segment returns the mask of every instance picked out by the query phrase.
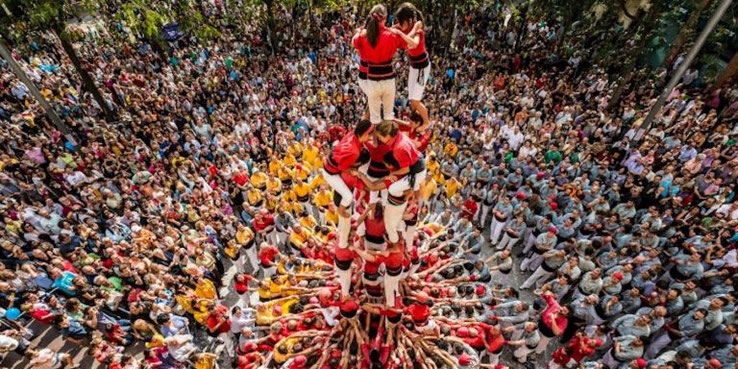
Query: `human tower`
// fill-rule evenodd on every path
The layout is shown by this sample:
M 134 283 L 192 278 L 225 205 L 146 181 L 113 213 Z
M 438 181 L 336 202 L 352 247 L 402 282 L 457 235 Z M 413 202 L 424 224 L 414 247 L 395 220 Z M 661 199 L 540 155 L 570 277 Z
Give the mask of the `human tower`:
M 332 267 L 303 253 L 298 257 L 285 257 L 266 273 L 261 288 L 272 286 L 280 278 L 295 278 L 296 285 L 306 275 L 322 275 L 329 282 L 309 285 L 286 297 L 262 300 L 258 307 L 257 323 L 271 326 L 266 340 L 274 350 L 272 356 L 297 368 L 472 368 L 481 367 L 503 368 L 497 357 L 505 341 L 497 326 L 470 320 L 450 319 L 438 313 L 461 308 L 479 310 L 484 303 L 493 304 L 496 300 L 484 284 L 476 284 L 470 263 L 443 251 L 451 240 L 442 225 L 419 221 L 418 214 L 423 202 L 418 190 L 430 179 L 424 155 L 430 139 L 428 111 L 422 102 L 425 86 L 432 70 L 426 46 L 422 14 L 411 3 L 404 3 L 395 11 L 395 25 L 387 26 L 387 10 L 382 4 L 372 8 L 363 27 L 353 35 L 352 44 L 359 56 L 358 83 L 367 98 L 368 108 L 364 118 L 333 144 L 323 163 L 322 177 L 332 190 L 338 217 L 337 236 L 327 243 L 332 249 Z M 393 114 L 396 91 L 394 57 L 399 49 L 404 49 L 408 59 L 408 99 L 411 112 L 409 121 L 397 120 Z M 479 340 L 489 356 L 489 364 L 482 364 L 479 356 L 468 342 L 469 338 Z M 258 258 L 275 259 L 276 249 L 266 256 L 263 247 Z M 245 351 L 258 350 L 258 346 L 246 344 Z M 260 216 L 254 224 L 264 221 Z

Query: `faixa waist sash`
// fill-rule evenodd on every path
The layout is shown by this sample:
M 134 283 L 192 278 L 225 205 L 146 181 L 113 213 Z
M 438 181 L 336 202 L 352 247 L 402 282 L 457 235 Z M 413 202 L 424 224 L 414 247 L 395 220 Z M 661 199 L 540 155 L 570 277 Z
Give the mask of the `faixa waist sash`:
M 421 54 L 416 56 L 409 56 L 409 63 L 411 67 L 418 69 L 422 69 L 428 66 L 429 64 L 429 56 L 427 52 L 425 52 Z
M 391 60 L 385 62 L 377 63 L 362 62 L 362 66 L 365 66 L 367 69 L 366 78 L 370 80 L 378 81 L 390 79 L 394 78 L 395 76 Z M 361 77 L 361 71 L 360 73 L 360 79 Z

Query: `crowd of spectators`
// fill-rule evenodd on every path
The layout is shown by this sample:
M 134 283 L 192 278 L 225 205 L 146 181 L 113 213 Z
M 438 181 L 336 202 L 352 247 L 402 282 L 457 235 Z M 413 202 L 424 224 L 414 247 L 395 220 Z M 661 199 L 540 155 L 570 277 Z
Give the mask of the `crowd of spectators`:
M 677 87 L 646 132 L 640 126 L 658 94 L 656 81 L 642 80 L 609 110 L 617 77 L 562 51 L 579 47 L 545 18 L 504 26 L 504 6 L 490 6 L 459 19 L 450 51 L 431 54 L 434 68 L 425 95 L 433 132 L 427 158 L 429 176 L 420 192 L 421 228 L 434 236 L 423 251 L 416 277 L 405 285 L 424 291 L 407 293 L 432 304 L 431 317 L 439 332 L 429 331 L 434 348 L 421 351 L 416 341 L 371 343 L 363 330 L 333 320 L 323 303 L 309 298 L 335 284 L 328 246 L 337 211 L 318 171 L 332 142 L 359 120 L 366 106 L 354 80 L 359 61 L 349 41 L 362 16 L 341 11 L 312 18 L 311 32 L 280 30 L 273 55 L 258 25 L 222 29 L 223 39 L 204 45 L 189 37 L 178 42 L 167 59 L 117 21 L 101 18 L 76 46 L 120 122 L 106 122 L 99 105 L 83 89 L 67 56 L 53 36 L 39 36 L 15 49 L 15 57 L 74 133 L 72 141 L 52 127 L 27 89 L 3 63 L 0 96 L 0 213 L 0 306 L 15 323 L 29 318 L 56 328 L 66 341 L 85 346 L 98 363 L 109 368 L 213 368 L 223 356 L 241 369 L 366 367 L 381 360 L 386 367 L 471 368 L 487 365 L 505 350 L 514 354 L 493 364 L 502 367 L 534 362 L 537 367 L 717 369 L 736 367 L 735 283 L 738 210 L 735 185 L 738 178 L 738 93 L 730 88 L 705 93 L 693 79 Z M 31 345 L 22 324 L 1 333 L 0 348 L 25 354 L 33 368 L 74 367 L 71 355 Z M 384 358 L 361 361 L 362 350 L 335 340 L 336 327 L 353 342 L 362 342 Z M 397 92 L 397 116 L 408 114 L 406 94 Z M 433 352 L 425 362 L 410 364 L 405 359 L 420 351 Z M 301 310 L 282 311 L 283 298 L 298 298 Z M 522 286 L 510 285 L 506 274 L 526 272 Z M 145 355 L 128 355 L 125 347 L 146 344 Z M 214 336 L 213 345 L 199 344 L 196 331 Z M 297 200 L 298 185 L 309 189 L 309 201 Z M 232 289 L 242 296 L 235 305 L 224 302 Z M 270 216 L 275 232 L 263 225 Z

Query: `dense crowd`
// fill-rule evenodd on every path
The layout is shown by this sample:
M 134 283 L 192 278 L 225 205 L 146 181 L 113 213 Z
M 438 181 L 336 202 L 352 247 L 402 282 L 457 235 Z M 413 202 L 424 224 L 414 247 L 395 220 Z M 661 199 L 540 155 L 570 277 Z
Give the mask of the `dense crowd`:
M 564 38 L 549 20 L 529 19 L 523 26 L 505 21 L 506 8 L 499 3 L 459 19 L 450 51 L 436 53 L 429 39 L 429 70 L 422 106 L 409 102 L 407 57 L 394 58 L 397 95 L 380 109 L 368 106 L 356 72 L 362 68 L 354 37 L 376 14 L 330 13 L 311 20 L 321 33 L 276 31 L 278 51 L 273 55 L 258 26 L 222 29 L 223 39 L 205 46 L 190 38 L 180 40 L 166 59 L 119 22 L 101 17 L 77 44 L 79 53 L 121 121 L 109 124 L 54 38 L 43 34 L 16 48 L 15 58 L 77 136 L 71 141 L 51 126 L 27 89 L 2 65 L 0 180 L 1 239 L 0 300 L 9 329 L 0 332 L 0 348 L 25 355 L 32 368 L 75 367 L 71 355 L 32 345 L 23 323 L 29 319 L 55 327 L 65 340 L 88 348 L 88 354 L 106 368 L 321 368 L 480 368 L 531 367 L 719 369 L 737 367 L 734 274 L 738 268 L 738 204 L 735 187 L 738 176 L 738 94 L 732 89 L 703 92 L 692 75 L 674 90 L 651 128 L 640 127 L 658 93 L 656 81 L 641 81 L 609 111 L 617 77 L 581 59 L 579 38 Z M 356 199 L 353 214 L 324 167 L 345 137 L 384 137 L 398 124 L 387 117 L 393 115 L 428 142 L 422 153 L 427 174 L 402 194 L 401 231 L 386 228 L 392 199 Z M 356 186 L 375 193 L 391 184 L 342 167 L 357 178 Z M 394 278 L 387 252 L 405 259 L 400 280 Z M 347 248 L 355 256 L 342 275 L 338 260 Z M 520 286 L 511 284 L 510 273 L 525 272 L 526 281 Z M 144 355 L 130 355 L 127 346 L 146 345 Z M 225 302 L 232 290 L 240 296 L 236 305 Z M 380 23 L 395 24 L 393 8 Z M 368 108 L 373 129 L 361 120 Z M 396 291 L 387 291 L 387 280 L 397 281 Z

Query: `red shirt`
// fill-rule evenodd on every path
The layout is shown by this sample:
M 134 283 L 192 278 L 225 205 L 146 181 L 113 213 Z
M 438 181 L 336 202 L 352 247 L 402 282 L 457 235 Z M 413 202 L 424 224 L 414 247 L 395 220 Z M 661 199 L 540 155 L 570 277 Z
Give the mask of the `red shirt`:
M 279 253 L 279 250 L 274 246 L 270 245 L 266 245 L 260 249 L 258 255 L 259 259 L 263 266 L 267 267 L 271 266 L 275 258 Z
M 365 185 L 363 181 L 358 177 L 351 174 L 347 171 L 343 171 L 340 175 L 343 181 L 349 189 L 353 190 L 362 191 Z
M 377 274 L 379 268 L 381 264 L 376 262 L 365 261 L 364 266 L 364 272 L 367 274 Z
M 249 291 L 249 287 L 248 283 L 249 281 L 254 279 L 254 277 L 244 273 L 243 275 L 246 279 L 242 282 L 238 282 L 235 278 L 234 281 L 234 286 L 237 293 L 241 294 Z
M 384 224 L 383 217 L 369 217 L 365 219 L 365 233 L 364 238 L 369 241 L 376 244 L 384 244 L 384 236 L 386 230 Z
M 570 340 L 568 345 L 569 349 L 569 356 L 573 359 L 578 363 L 582 361 L 586 357 L 592 355 L 595 351 L 595 347 L 590 345 L 591 339 L 587 337 L 583 337 L 580 345 L 580 339 L 576 336 Z
M 555 324 L 559 329 L 560 333 L 565 330 L 568 323 L 567 318 L 558 314 L 561 309 L 561 307 L 553 295 L 547 295 L 543 297 L 547 303 L 547 307 L 542 314 L 542 320 L 545 325 L 550 328 Z
M 354 251 L 349 248 L 343 248 L 339 247 L 338 243 L 336 242 L 334 246 L 334 254 L 336 259 L 340 261 L 348 261 L 353 260 L 356 256 Z
M 420 29 L 417 33 L 419 37 L 419 41 L 418 46 L 412 49 L 407 49 L 407 54 L 411 57 L 419 56 L 422 55 L 427 52 L 426 47 L 424 30 Z
M 498 353 L 503 348 L 506 343 L 506 341 L 501 334 L 491 335 L 493 334 L 487 334 L 487 348 L 488 352 L 493 353 Z
M 470 198 L 464 202 L 462 212 L 462 216 L 470 220 L 472 220 L 473 217 L 476 213 L 478 209 L 477 203 Z
M 405 261 L 405 257 L 403 248 L 401 247 L 399 251 L 393 252 L 386 256 L 380 256 L 381 261 L 385 264 L 386 268 L 391 269 L 398 269 L 403 267 Z
M 329 139 L 330 137 L 330 142 L 333 142 L 338 140 L 342 138 L 346 135 L 346 129 L 344 126 L 336 124 L 337 125 L 333 125 L 328 129 Z
M 273 226 L 274 222 L 274 217 L 271 215 L 267 215 L 259 218 L 254 218 L 252 221 L 252 225 L 255 231 L 258 232 L 264 231 L 264 230 L 269 228 L 269 227 Z
M 359 157 L 361 152 L 361 144 L 353 132 L 343 137 L 333 148 L 330 154 L 326 158 L 324 162 L 324 169 L 330 174 L 337 174 L 352 167 Z
M 234 182 L 240 186 L 244 186 L 249 180 L 249 179 L 248 175 L 244 172 L 238 172 L 232 177 Z
M 384 157 L 386 163 L 392 166 L 396 169 L 401 169 L 409 167 L 416 163 L 420 156 L 419 152 L 412 141 L 403 133 L 399 132 L 393 140 L 387 144 L 391 146 L 391 150 Z
M 402 37 L 395 34 L 382 24 L 377 39 L 376 45 L 373 47 L 366 36 L 359 36 L 354 39 L 353 45 L 359 53 L 361 59 L 371 64 L 379 64 L 391 62 L 397 50 L 406 47 L 406 43 Z
M 207 327 L 210 329 L 214 328 L 220 321 L 225 320 L 225 322 L 218 328 L 217 333 L 226 333 L 230 331 L 230 321 L 226 315 L 228 310 L 225 306 L 221 305 L 217 305 L 215 309 L 210 313 L 207 319 Z
M 426 321 L 430 315 L 430 308 L 427 304 L 414 303 L 406 308 L 404 312 L 412 317 L 413 321 L 421 323 Z
M 367 173 L 370 176 L 378 178 L 388 175 L 389 171 L 384 164 L 384 160 L 385 156 L 392 148 L 388 145 L 380 143 L 378 145 L 374 145 L 371 141 L 366 143 L 365 147 L 366 146 L 369 152 L 370 158 L 371 159 Z M 401 128 L 404 126 L 400 126 Z

